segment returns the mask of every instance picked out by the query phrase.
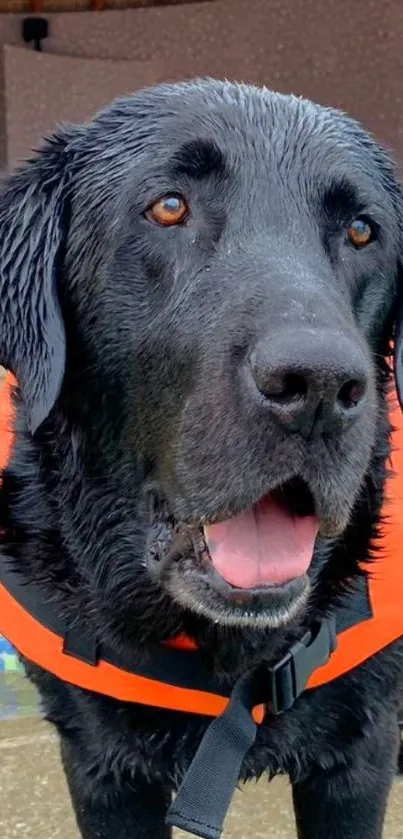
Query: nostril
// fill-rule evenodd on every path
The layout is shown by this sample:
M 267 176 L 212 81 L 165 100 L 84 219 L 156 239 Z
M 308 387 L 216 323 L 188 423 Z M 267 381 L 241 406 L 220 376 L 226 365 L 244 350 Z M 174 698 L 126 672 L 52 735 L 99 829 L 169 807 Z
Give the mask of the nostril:
M 308 384 L 302 375 L 292 374 L 270 376 L 266 378 L 262 392 L 266 399 L 285 404 L 303 399 L 307 396 L 308 390 Z
M 284 377 L 283 383 L 284 383 L 282 392 L 280 395 L 284 401 L 292 401 L 298 399 L 302 399 L 306 397 L 308 393 L 308 386 L 307 382 L 302 375 L 293 374 L 289 374 Z
M 294 373 L 290 374 L 284 378 L 284 390 L 283 394 L 285 399 L 301 399 L 308 395 L 308 383 L 305 378 Z
M 344 384 L 340 389 L 337 396 L 337 401 L 340 407 L 344 410 L 350 410 L 356 408 L 362 400 L 365 394 L 366 388 L 366 382 L 353 379 Z

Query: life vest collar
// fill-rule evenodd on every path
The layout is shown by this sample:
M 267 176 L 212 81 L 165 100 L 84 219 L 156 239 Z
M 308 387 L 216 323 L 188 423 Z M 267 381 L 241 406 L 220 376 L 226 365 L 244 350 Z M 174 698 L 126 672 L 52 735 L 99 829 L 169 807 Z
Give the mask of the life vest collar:
M 26 582 L 4 559 L 0 565 L 0 629 L 22 655 L 68 683 L 118 699 L 173 710 L 216 717 L 208 728 L 167 817 L 167 823 L 209 839 L 218 839 L 245 755 L 255 741 L 258 724 L 268 715 L 278 715 L 288 711 L 309 685 L 311 677 L 326 665 L 337 645 L 337 633 L 371 617 L 367 586 L 364 577 L 361 587 L 337 614 L 337 618 L 326 619 L 306 632 L 276 664 L 270 666 L 263 662 L 226 689 L 206 667 L 201 653 L 190 639 L 177 638 L 158 648 L 147 659 L 129 660 L 121 653 L 102 643 L 90 633 L 84 621 L 77 618 L 70 626 L 62 619 L 55 604 L 50 601 L 39 586 Z M 201 784 L 204 796 L 198 795 Z

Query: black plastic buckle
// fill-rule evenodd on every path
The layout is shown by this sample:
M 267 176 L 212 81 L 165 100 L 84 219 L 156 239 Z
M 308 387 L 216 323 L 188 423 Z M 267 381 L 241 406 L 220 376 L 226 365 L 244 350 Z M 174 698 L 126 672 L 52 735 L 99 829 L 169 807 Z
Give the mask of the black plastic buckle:
M 277 664 L 265 668 L 266 698 L 269 694 L 270 700 L 266 703 L 269 712 L 275 715 L 279 715 L 290 709 L 296 700 L 305 689 L 310 676 L 321 666 L 327 663 L 337 644 L 334 621 L 330 619 L 320 624 L 316 632 L 309 631 L 291 647 L 287 654 Z

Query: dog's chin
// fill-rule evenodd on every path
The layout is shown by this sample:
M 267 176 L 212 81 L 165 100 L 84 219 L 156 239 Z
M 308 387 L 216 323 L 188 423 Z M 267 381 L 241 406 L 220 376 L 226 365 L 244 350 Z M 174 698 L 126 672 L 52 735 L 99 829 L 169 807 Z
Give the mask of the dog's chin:
M 294 510 L 279 514 L 289 517 L 291 530 L 309 534 L 308 544 L 304 546 L 303 561 L 296 561 L 290 550 L 284 559 L 278 559 L 275 551 L 272 561 L 267 560 L 266 553 L 270 554 L 276 541 L 269 527 L 279 528 L 278 520 L 273 522 L 276 510 L 283 511 L 285 499 L 295 507 L 295 492 L 286 494 L 282 491 L 259 500 L 252 510 L 239 513 L 221 523 L 218 516 L 215 525 L 177 522 L 164 501 L 152 494 L 146 560 L 148 570 L 154 581 L 183 609 L 220 625 L 274 629 L 285 626 L 299 618 L 307 605 L 310 592 L 309 568 L 313 555 L 316 531 L 313 501 L 310 494 L 298 493 L 298 511 Z M 242 552 L 242 539 L 248 547 L 260 539 L 262 543 L 255 549 L 259 551 L 259 559 Z M 280 555 L 284 540 L 277 532 L 277 541 Z
M 231 627 L 245 627 L 275 629 L 287 625 L 300 616 L 306 608 L 309 596 L 310 586 L 308 575 L 304 575 L 277 586 L 262 586 L 258 588 L 245 590 L 231 586 L 217 574 L 211 563 L 209 568 L 200 569 L 192 560 L 184 560 L 166 567 L 160 581 L 171 598 L 183 608 L 219 625 Z

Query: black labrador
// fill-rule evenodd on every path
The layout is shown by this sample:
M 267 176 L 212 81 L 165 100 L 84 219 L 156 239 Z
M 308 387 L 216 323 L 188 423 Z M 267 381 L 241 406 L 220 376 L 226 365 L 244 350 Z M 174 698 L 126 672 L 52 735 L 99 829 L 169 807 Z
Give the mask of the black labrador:
M 3 549 L 28 582 L 39 583 L 68 620 L 84 614 L 93 635 L 126 652 L 147 652 L 181 631 L 196 639 L 210 668 L 225 681 L 235 679 L 260 660 L 274 661 L 320 615 L 330 610 L 369 552 L 382 504 L 389 436 L 386 405 L 391 337 L 399 340 L 403 199 L 391 159 L 361 127 L 342 113 L 296 98 L 248 86 L 208 80 L 150 89 L 116 102 L 87 125 L 61 128 L 26 167 L 9 177 L 0 199 L 0 361 L 18 376 L 16 445 L 0 491 Z M 306 839 L 376 839 L 380 837 L 388 792 L 396 771 L 398 754 L 397 703 L 403 680 L 401 640 L 339 680 L 302 695 L 288 714 L 267 718 L 244 764 L 241 778 L 287 773 L 291 779 L 299 836 Z M 60 733 L 62 757 L 80 830 L 84 839 L 162 839 L 171 835 L 164 818 L 168 804 L 209 722 L 206 718 L 127 704 L 70 686 L 27 662 L 28 673 L 40 689 L 46 714 Z

